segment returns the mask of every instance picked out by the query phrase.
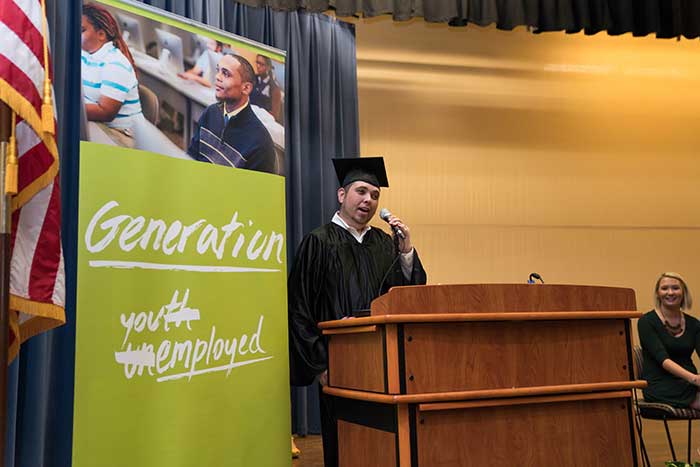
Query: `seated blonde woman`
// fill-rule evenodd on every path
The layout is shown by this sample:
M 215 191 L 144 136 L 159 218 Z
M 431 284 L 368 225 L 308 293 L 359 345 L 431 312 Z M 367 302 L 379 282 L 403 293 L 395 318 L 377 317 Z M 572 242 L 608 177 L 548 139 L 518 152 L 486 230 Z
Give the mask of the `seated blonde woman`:
M 645 401 L 666 403 L 675 407 L 700 409 L 700 376 L 691 358 L 694 351 L 700 350 L 700 321 L 686 313 L 692 307 L 692 297 L 686 282 L 679 274 L 668 272 L 660 275 L 655 285 L 655 308 L 642 316 L 637 324 L 643 355 L 643 372 L 641 377 L 648 382 L 648 387 L 643 392 Z

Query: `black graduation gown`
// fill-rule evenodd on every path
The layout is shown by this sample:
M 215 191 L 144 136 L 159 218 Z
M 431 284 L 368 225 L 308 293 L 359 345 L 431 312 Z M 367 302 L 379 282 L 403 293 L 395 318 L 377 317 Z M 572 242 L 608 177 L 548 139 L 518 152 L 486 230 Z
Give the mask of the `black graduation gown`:
M 426 274 L 415 249 L 411 279 L 406 280 L 401 270 L 400 260 L 396 260 L 396 250 L 392 238 L 380 229 L 372 228 L 366 233 L 361 244 L 348 232 L 337 224 L 329 223 L 315 230 L 305 237 L 299 248 L 289 277 L 288 296 L 290 351 L 290 369 L 291 385 L 310 385 L 316 376 L 327 368 L 327 357 L 326 342 L 317 326 L 318 322 L 337 319 L 352 315 L 352 311 L 367 309 L 373 299 L 386 292 L 393 286 L 426 284 Z

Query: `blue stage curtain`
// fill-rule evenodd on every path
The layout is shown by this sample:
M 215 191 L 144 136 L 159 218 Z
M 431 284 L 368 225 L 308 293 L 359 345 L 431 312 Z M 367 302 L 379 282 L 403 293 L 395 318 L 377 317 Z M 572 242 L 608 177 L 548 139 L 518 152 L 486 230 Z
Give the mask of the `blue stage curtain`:
M 80 104 L 80 52 L 81 17 L 80 2 L 47 1 L 47 17 L 51 36 L 55 97 L 58 114 L 58 143 L 61 159 L 62 229 L 66 277 L 66 325 L 33 338 L 23 345 L 17 358 L 10 367 L 8 373 L 8 419 L 5 465 L 9 467 L 63 467 L 71 465 L 75 335 L 75 305 L 78 181 L 79 126 Z
M 336 196 L 337 182 L 330 158 L 335 157 L 359 157 L 359 135 L 355 37 L 354 26 L 323 14 L 315 13 L 273 11 L 269 8 L 255 8 L 228 1 L 189 2 L 182 0 L 142 0 L 147 4 L 170 11 L 253 40 L 287 51 L 286 128 L 286 175 L 288 260 L 292 260 L 294 251 L 305 234 L 330 220 L 337 207 Z M 318 404 L 318 389 L 314 387 L 292 388 L 292 432 L 302 435 L 320 432 L 320 420 Z
M 538 32 L 550 31 L 583 32 L 590 35 L 606 30 L 611 36 L 630 32 L 636 36 L 655 34 L 659 38 L 670 38 L 683 36 L 689 39 L 700 37 L 700 3 L 696 0 L 364 0 L 360 2 L 356 0 L 240 0 L 241 3 L 257 7 L 268 6 L 276 10 L 318 12 L 333 9 L 338 16 L 362 15 L 368 17 L 391 14 L 395 21 L 405 21 L 418 16 L 430 22 L 444 22 L 454 26 L 465 26 L 470 23 L 480 25 L 496 24 L 499 29 L 510 30 L 518 26 L 527 26 Z M 185 0 L 161 0 L 185 8 Z M 214 0 L 218 4 L 224 0 Z

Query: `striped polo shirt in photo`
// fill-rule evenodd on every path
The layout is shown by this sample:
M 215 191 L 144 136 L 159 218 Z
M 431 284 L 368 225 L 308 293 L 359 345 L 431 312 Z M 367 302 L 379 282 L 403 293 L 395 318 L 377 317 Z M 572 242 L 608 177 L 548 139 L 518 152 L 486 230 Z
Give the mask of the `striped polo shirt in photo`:
M 93 54 L 81 50 L 82 72 L 82 80 L 85 103 L 97 103 L 101 96 L 105 96 L 123 103 L 115 118 L 110 122 L 105 122 L 109 127 L 123 129 L 131 129 L 133 123 L 141 113 L 141 106 L 138 91 L 138 83 L 135 72 L 131 64 L 121 51 L 109 41 Z

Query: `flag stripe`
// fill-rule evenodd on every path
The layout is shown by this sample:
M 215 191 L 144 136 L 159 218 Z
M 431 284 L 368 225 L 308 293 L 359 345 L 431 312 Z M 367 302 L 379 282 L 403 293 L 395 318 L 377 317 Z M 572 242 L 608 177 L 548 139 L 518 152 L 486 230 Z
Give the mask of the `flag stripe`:
M 0 37 L 3 37 L 3 41 L 0 41 L 0 53 L 4 55 L 17 66 L 17 68 L 29 77 L 34 84 L 38 93 L 42 93 L 44 74 L 43 61 L 39 59 L 33 54 L 31 49 L 26 43 L 22 42 L 16 34 L 3 23 L 0 23 Z
M 59 240 L 59 262 L 55 277 L 55 282 L 53 292 L 51 299 L 53 303 L 61 306 L 65 306 L 65 278 L 64 259 L 61 242 Z
M 42 18 L 43 14 L 40 0 L 10 0 L 14 2 L 20 10 L 24 12 L 25 16 L 29 19 L 34 26 L 37 31 L 42 31 Z M 43 33 L 41 33 L 41 38 L 43 38 Z M 38 39 L 41 41 L 43 39 Z
M 43 61 L 43 43 L 41 31 L 36 28 L 32 22 L 14 1 L 4 1 L 0 3 L 0 22 L 5 23 L 9 29 L 15 33 L 21 41 L 25 43 L 39 61 Z
M 60 262 L 60 192 L 59 185 L 56 179 L 52 185 L 50 198 L 38 240 L 38 244 L 42 248 L 37 248 L 34 254 L 29 281 L 29 299 L 44 302 L 51 302 L 54 290 L 57 269 Z
M 17 228 L 18 232 L 13 253 L 10 281 L 14 286 L 12 292 L 17 294 L 24 298 L 30 298 L 29 293 L 32 260 L 36 250 L 41 232 L 42 223 L 37 222 L 43 219 L 47 211 L 52 190 L 52 184 L 39 192 L 26 204 L 22 208 Z
M 21 119 L 16 119 L 16 133 L 18 157 L 22 157 L 32 148 L 41 142 L 41 140 L 28 123 Z
M 20 159 L 20 164 L 18 173 L 19 189 L 20 191 L 27 187 L 34 179 L 36 173 L 45 172 L 53 163 L 54 159 L 44 144 L 40 143 L 29 149 Z
M 41 5 L 41 0 L 11 0 L 23 13 L 32 25 L 33 29 L 39 33 L 36 44 L 25 41 L 23 42 L 33 50 L 37 48 L 42 52 L 38 55 L 40 63 L 44 64 L 43 51 L 43 27 L 42 23 L 43 11 Z M 50 79 L 53 80 L 53 69 L 51 61 L 50 44 L 47 44 L 48 52 L 48 71 Z M 42 68 L 46 68 L 44 65 Z
M 20 93 L 23 97 L 27 99 L 39 116 L 42 102 L 41 95 L 34 83 L 26 74 L 11 61 L 0 50 L 0 76 L 4 77 L 7 82 Z M 2 29 L 0 26 L 0 37 L 2 37 Z M 1 45 L 4 41 L 0 40 Z

